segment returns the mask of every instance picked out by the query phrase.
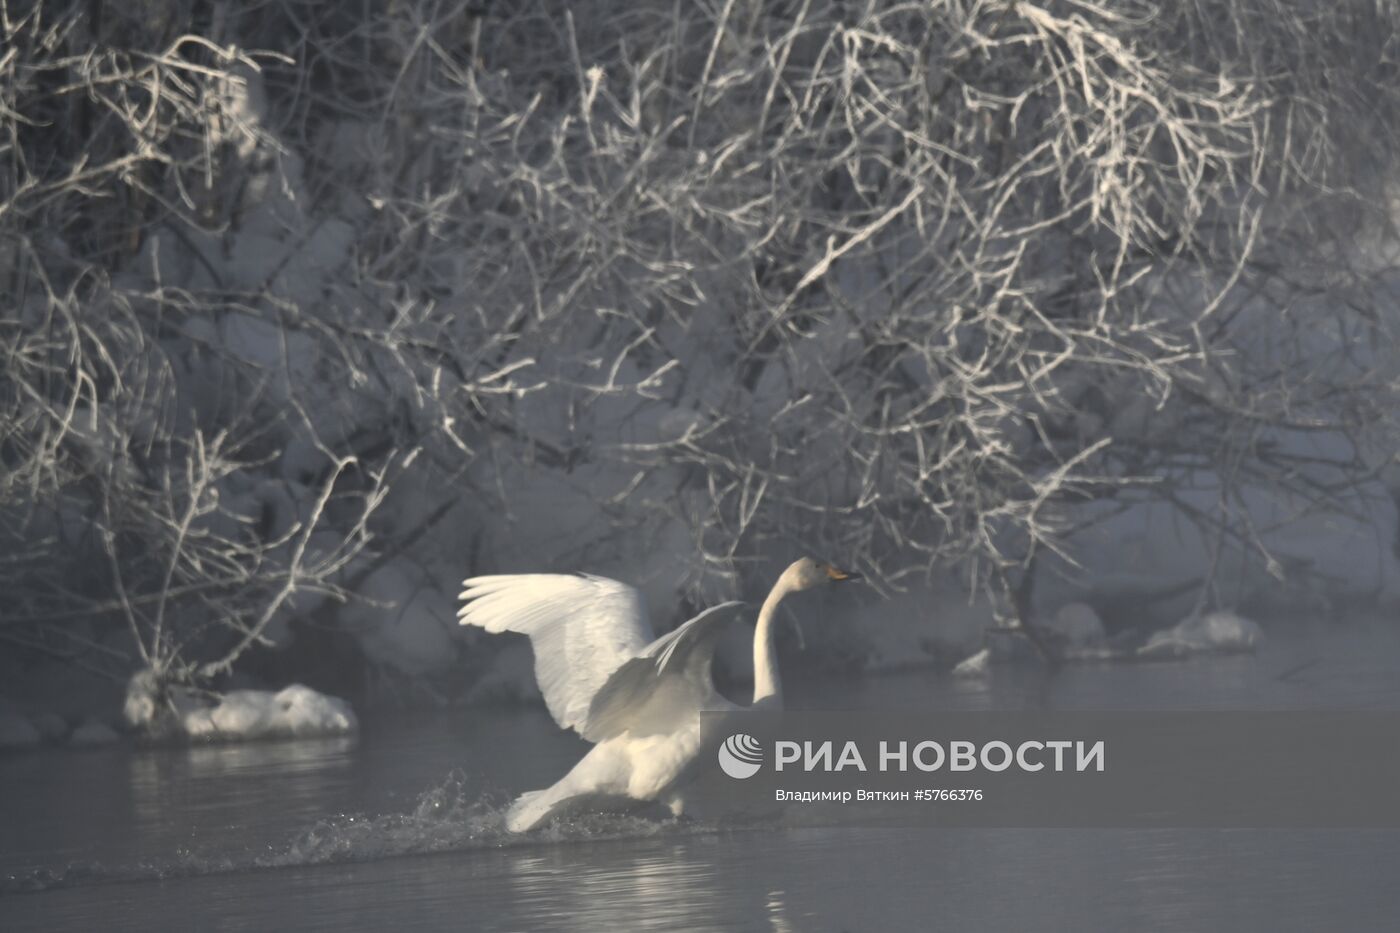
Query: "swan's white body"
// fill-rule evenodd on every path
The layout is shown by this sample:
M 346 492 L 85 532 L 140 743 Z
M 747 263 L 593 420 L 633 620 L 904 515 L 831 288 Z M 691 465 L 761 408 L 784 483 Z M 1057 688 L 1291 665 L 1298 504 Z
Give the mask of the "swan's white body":
M 666 635 L 654 638 L 637 591 L 617 581 L 589 575 L 526 574 L 476 577 L 465 580 L 459 621 L 495 632 L 512 631 L 530 636 L 534 652 L 536 678 L 553 719 L 596 745 L 565 777 L 549 788 L 524 794 L 508 810 L 507 826 L 521 833 L 559 814 L 578 808 L 614 808 L 659 800 L 679 815 L 685 807 L 684 793 L 703 742 L 701 712 L 739 709 L 716 691 L 710 672 L 714 652 L 723 629 L 743 604 L 731 601 L 707 610 Z M 773 706 L 782 703 L 771 627 L 777 605 L 789 592 L 851 576 L 804 558 L 782 574 L 760 611 L 754 642 L 756 705 Z

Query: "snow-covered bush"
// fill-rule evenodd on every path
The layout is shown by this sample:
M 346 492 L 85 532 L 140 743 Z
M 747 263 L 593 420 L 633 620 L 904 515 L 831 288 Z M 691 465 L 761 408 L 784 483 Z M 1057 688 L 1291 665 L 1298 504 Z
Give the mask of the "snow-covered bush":
M 473 570 L 616 569 L 681 606 L 750 587 L 767 562 L 810 550 L 856 565 L 887 592 L 952 565 L 1004 612 L 1028 607 L 1037 575 L 1081 573 L 1074 560 L 1114 551 L 1092 535 L 1140 509 L 1161 509 L 1193 530 L 1200 590 L 1227 576 L 1296 581 L 1321 569 L 1279 535 L 1335 515 L 1370 528 L 1397 479 L 1392 146 L 1396 125 L 1395 9 L 1382 4 L 1287 10 L 1267 0 L 1202 5 L 1159 2 L 629 2 L 588 12 L 558 2 L 214 5 L 45 0 L 7 18 L 0 62 L 0 276 L 9 286 L 0 328 L 0 640 L 126 678 L 138 667 L 158 681 L 149 702 L 169 703 L 166 688 L 212 686 L 256 647 L 345 626 L 373 663 L 415 678 L 457 662 L 447 604 L 455 580 Z M 342 617 L 334 601 L 364 594 L 373 601 Z
M 1203 569 L 1299 578 L 1309 566 L 1278 549 L 1269 534 L 1301 516 L 1374 510 L 1387 488 L 1375 479 L 1394 448 L 1394 337 L 1385 200 L 1388 166 L 1373 159 L 1395 127 L 1387 10 L 1280 17 L 1272 5 L 1243 0 L 1210 10 L 1171 4 L 727 4 L 718 9 L 643 3 L 584 18 L 550 2 L 377 25 L 395 83 L 378 101 L 385 118 L 319 127 L 317 139 L 354 140 L 367 197 L 381 223 L 368 226 L 360 275 L 396 300 L 395 372 L 415 385 L 414 436 L 444 440 L 484 505 L 469 512 L 503 566 L 502 538 L 527 536 L 516 553 L 567 566 L 629 559 L 656 573 L 636 539 L 684 541 L 686 589 L 700 599 L 737 586 L 756 558 L 803 549 L 851 556 L 886 587 L 953 562 L 990 589 L 1018 588 L 1037 554 L 1075 556 L 1076 533 L 1143 503 L 1162 503 L 1199 534 L 1188 546 L 1216 554 Z M 559 544 L 557 500 L 572 478 L 596 503 L 577 507 L 591 529 L 575 547 Z M 340 57 L 327 66 L 358 96 L 368 79 Z
M 405 458 L 398 450 L 359 450 L 310 386 L 313 379 L 349 379 L 327 357 L 331 345 L 307 341 L 297 332 L 298 307 L 284 299 L 269 269 L 288 264 L 285 243 L 258 268 L 249 257 L 220 258 L 218 244 L 246 246 L 233 229 L 278 211 L 284 239 L 293 220 L 274 196 L 251 200 L 244 189 L 274 174 L 281 147 L 263 126 L 250 93 L 263 57 L 192 31 L 187 5 L 154 0 L 145 4 L 38 3 L 5 13 L 0 73 L 0 121 L 5 170 L 0 178 L 0 272 L 7 284 L 0 338 L 0 588 L 6 594 L 0 639 L 36 652 L 67 658 L 121 681 L 136 666 L 164 685 L 208 683 L 267 637 L 298 596 L 342 593 L 338 575 L 368 541 L 366 521 L 381 499 L 385 473 Z M 223 278 L 218 266 L 269 278 L 254 288 Z M 212 280 L 194 281 L 184 269 L 198 264 Z

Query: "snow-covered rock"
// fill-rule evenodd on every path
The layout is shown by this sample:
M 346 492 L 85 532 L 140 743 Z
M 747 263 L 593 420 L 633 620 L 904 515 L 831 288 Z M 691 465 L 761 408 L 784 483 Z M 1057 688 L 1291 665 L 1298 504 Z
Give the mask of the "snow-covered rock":
M 1256 623 L 1229 611 L 1215 611 L 1189 617 L 1171 628 L 1156 632 L 1138 651 L 1139 656 L 1152 658 L 1159 657 L 1176 657 L 1204 653 L 1227 653 L 1253 650 L 1263 639 L 1262 628 Z
M 1042 627 L 1061 639 L 1065 648 L 1071 650 L 1089 650 L 1101 648 L 1106 643 L 1106 633 L 1104 625 L 1093 608 L 1083 602 L 1072 602 L 1061 607 L 1053 616 L 1041 623 Z
M 952 673 L 954 677 L 963 678 L 973 678 L 982 677 L 987 674 L 991 655 L 990 649 L 983 648 L 954 666 Z
M 297 683 L 275 693 L 255 690 L 237 690 L 224 695 L 217 705 L 186 712 L 181 721 L 182 729 L 191 737 L 204 739 L 239 740 L 280 737 L 301 737 L 345 734 L 356 730 L 358 722 L 350 706 L 345 700 L 323 694 Z
M 228 691 L 213 703 L 198 693 L 176 685 L 162 687 L 158 676 L 150 670 L 142 670 L 133 675 L 128 685 L 124 714 L 128 724 L 157 736 L 184 735 L 194 738 L 236 741 L 266 738 L 336 735 L 354 731 L 358 724 L 350 705 L 344 700 L 322 694 L 306 686 L 294 684 L 276 692 L 248 689 Z
M 69 744 L 74 746 L 91 747 L 111 744 L 118 741 L 119 736 L 111 727 L 96 719 L 88 719 L 75 728 L 68 739 Z
M 38 744 L 42 737 L 40 732 L 28 718 L 14 710 L 0 706 L 0 749 L 30 747 Z
M 1105 662 L 1144 659 L 1169 659 L 1209 653 L 1222 654 L 1253 650 L 1264 638 L 1259 624 L 1228 611 L 1218 611 L 1188 617 L 1177 625 L 1154 633 L 1144 645 L 1135 649 L 1110 643 L 1102 623 L 1093 609 L 1084 603 L 1070 603 L 1039 624 L 1041 631 L 1057 644 L 1063 660 L 1083 662 Z M 1012 637 L 999 638 L 959 663 L 952 672 L 955 677 L 972 678 L 986 676 L 992 664 L 1028 661 L 1036 656 L 1024 638 L 1011 631 Z

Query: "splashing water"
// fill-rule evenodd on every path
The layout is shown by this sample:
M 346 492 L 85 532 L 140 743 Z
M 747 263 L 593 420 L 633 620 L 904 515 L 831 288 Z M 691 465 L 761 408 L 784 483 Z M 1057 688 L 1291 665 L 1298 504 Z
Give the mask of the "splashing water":
M 255 858 L 253 867 L 268 868 L 378 859 L 503 844 L 510 839 L 504 825 L 505 805 L 486 798 L 469 799 L 466 790 L 466 779 L 455 770 L 440 784 L 424 792 L 410 812 L 367 817 L 362 815 L 337 815 L 300 832 L 285 848 Z
M 296 832 L 289 841 L 239 853 L 213 853 L 187 848 L 177 849 L 169 859 L 142 860 L 128 865 L 106 865 L 95 862 L 73 862 L 60 869 L 41 868 L 0 878 L 0 896 L 82 885 L 168 879 L 224 873 L 368 861 L 488 848 L 712 833 L 722 830 L 718 824 L 653 819 L 633 814 L 592 813 L 554 822 L 537 832 L 516 835 L 505 828 L 505 815 L 510 801 L 502 795 L 471 795 L 468 778 L 455 769 L 441 782 L 421 794 L 410 811 L 370 816 L 350 814 L 334 815 Z

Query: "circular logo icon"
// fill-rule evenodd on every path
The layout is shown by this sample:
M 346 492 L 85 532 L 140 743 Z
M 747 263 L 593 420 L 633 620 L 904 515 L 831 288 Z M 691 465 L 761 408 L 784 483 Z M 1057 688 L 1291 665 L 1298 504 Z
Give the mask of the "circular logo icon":
M 746 779 L 753 776 L 760 768 L 762 761 L 762 749 L 759 741 L 747 734 L 737 733 L 725 740 L 718 750 L 718 761 L 725 774 L 734 779 Z

